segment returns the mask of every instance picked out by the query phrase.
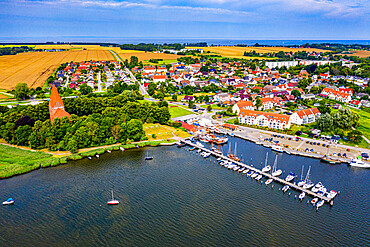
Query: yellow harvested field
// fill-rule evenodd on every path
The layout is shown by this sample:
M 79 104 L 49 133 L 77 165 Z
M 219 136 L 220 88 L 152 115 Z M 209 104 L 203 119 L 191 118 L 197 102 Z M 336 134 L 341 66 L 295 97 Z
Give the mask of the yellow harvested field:
M 359 56 L 357 57 L 363 58 L 370 57 L 370 51 L 367 51 L 364 50 L 360 51 L 354 51 L 350 53 L 354 53 L 352 54 L 344 54 L 342 55 L 355 56 Z
M 61 63 L 74 61 L 75 62 L 79 62 L 93 60 L 101 61 L 102 60 L 114 60 L 114 58 L 108 50 L 99 49 L 101 50 L 74 50 L 59 52 L 39 52 L 21 53 L 16 55 L 0 56 L 0 88 L 8 90 L 14 89 L 15 85 L 18 83 L 25 82 L 30 87 L 37 88 L 35 87 L 41 86 L 42 87 L 46 80 L 55 70 Z
M 175 60 L 180 57 L 184 57 L 182 56 L 177 55 L 173 54 L 158 53 L 146 52 L 148 53 L 143 52 L 127 53 L 126 54 L 125 50 L 122 50 L 118 52 L 119 56 L 124 60 L 127 59 L 129 60 L 131 56 L 135 56 L 138 57 L 139 61 L 143 61 L 151 59 L 156 59 L 171 60 Z
M 326 52 L 326 50 L 310 48 L 298 48 L 276 47 L 246 47 L 226 46 L 221 46 L 217 47 L 200 47 L 200 49 L 204 49 L 205 51 L 209 51 L 212 53 L 227 57 L 238 57 L 243 58 L 244 51 L 245 51 L 249 52 L 254 50 L 255 51 L 259 53 L 270 53 L 282 51 L 287 52 L 310 51 L 310 52 L 314 51 L 319 52 Z M 191 48 L 196 48 L 194 47 L 188 47 Z

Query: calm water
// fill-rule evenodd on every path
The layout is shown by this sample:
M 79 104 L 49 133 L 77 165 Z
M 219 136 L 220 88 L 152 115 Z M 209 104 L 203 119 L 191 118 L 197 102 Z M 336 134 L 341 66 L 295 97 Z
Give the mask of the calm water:
M 317 212 L 307 203 L 308 197 L 302 203 L 294 199 L 298 192 L 291 191 L 291 195 L 284 194 L 279 190 L 282 186 L 275 183 L 273 188 L 217 165 L 213 157 L 205 160 L 198 155 L 188 151 L 188 147 L 180 149 L 176 147 L 156 147 L 158 148 L 137 149 L 101 155 L 100 159 L 75 161 L 67 165 L 39 170 L 20 176 L 0 181 L 0 197 L 1 201 L 13 196 L 16 202 L 14 206 L 0 206 L 0 246 L 106 246 L 110 245 L 127 246 L 264 246 L 268 245 L 277 246 L 319 245 L 324 246 L 370 246 L 369 222 L 370 184 L 370 170 L 350 168 L 346 165 L 332 166 L 312 159 L 282 154 L 278 155 L 278 167 L 284 170 L 284 175 L 292 171 L 300 175 L 301 165 L 311 165 L 311 177 L 314 182 L 322 181 L 327 188 L 341 191 L 333 206 L 325 205 Z M 238 139 L 238 153 L 258 166 L 265 160 L 266 148 Z M 112 187 L 120 204 L 116 206 L 107 206 L 106 201 L 110 199 Z M 154 160 L 150 161 L 143 160 L 148 149 Z M 268 161 L 272 164 L 276 154 L 270 152 Z M 223 146 L 224 152 L 229 147 Z M 233 146 L 236 139 L 232 137 Z
M 251 39 L 229 38 L 164 38 L 122 37 L 87 36 L 60 36 L 54 37 L 49 37 L 0 37 L 0 43 L 8 43 L 45 42 L 98 42 L 124 44 L 131 43 L 129 44 L 150 43 L 160 44 L 169 43 L 192 43 L 205 42 L 209 45 L 238 45 L 236 44 L 253 45 L 256 43 L 263 45 L 268 45 L 272 46 L 277 45 L 281 46 L 294 45 L 300 45 L 308 43 L 329 43 L 352 44 L 359 44 L 368 45 L 370 44 L 370 40 L 297 40 L 271 40 Z

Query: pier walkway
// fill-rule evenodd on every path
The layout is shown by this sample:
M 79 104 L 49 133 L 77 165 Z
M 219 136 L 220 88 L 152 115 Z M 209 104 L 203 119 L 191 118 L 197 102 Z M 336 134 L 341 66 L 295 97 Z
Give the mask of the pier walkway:
M 236 161 L 225 156 L 221 154 L 216 153 L 206 148 L 197 146 L 197 145 L 188 140 L 184 139 L 180 141 L 188 145 L 202 150 L 211 154 L 216 157 L 222 158 L 224 160 L 230 161 L 239 166 L 247 168 L 264 176 L 264 177 L 273 179 L 273 181 L 286 185 L 291 186 L 289 187 L 298 191 L 305 192 L 307 196 L 308 195 L 319 198 L 319 199 L 323 200 L 328 203 L 333 204 L 333 200 L 334 198 L 331 199 L 307 189 L 300 187 L 293 183 L 285 181 L 285 180 L 278 177 L 275 177 L 268 173 L 262 172 L 261 170 L 249 165 Z

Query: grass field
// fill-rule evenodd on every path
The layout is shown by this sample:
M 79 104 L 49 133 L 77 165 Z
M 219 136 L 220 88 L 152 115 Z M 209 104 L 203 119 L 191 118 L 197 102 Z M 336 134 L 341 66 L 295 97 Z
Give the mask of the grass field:
M 148 64 L 149 65 L 165 65 L 173 63 L 177 63 L 178 62 L 177 59 L 166 59 L 168 60 L 158 61 L 158 63 L 152 63 L 148 61 L 150 60 L 147 60 L 143 61 L 144 65 Z
M 143 127 L 147 137 L 148 137 L 150 141 L 155 140 L 173 138 L 174 136 L 184 138 L 191 136 L 190 134 L 184 131 L 168 126 L 166 126 L 158 124 L 144 124 Z M 153 133 L 156 137 L 157 138 L 153 138 Z
M 188 115 L 190 114 L 194 114 L 194 113 L 181 107 L 169 107 L 169 111 L 171 115 L 171 119 L 172 118 Z
M 298 48 L 276 47 L 246 47 L 226 46 L 222 46 L 218 47 L 200 47 L 206 51 L 210 51 L 210 52 L 215 54 L 219 54 L 225 57 L 246 58 L 255 59 L 257 58 L 251 57 L 253 58 L 243 56 L 244 52 L 245 51 L 249 52 L 254 50 L 259 53 L 270 53 L 282 51 L 287 52 L 291 51 L 295 52 L 300 51 L 310 51 L 325 52 L 326 50 L 317 49 L 309 48 Z M 195 48 L 193 47 L 188 47 L 191 48 Z
M 4 145 L 0 143 L 0 178 L 4 178 L 28 172 L 37 169 L 41 167 L 45 167 L 59 164 L 59 159 L 55 158 L 51 155 L 43 152 L 30 151 Z
M 108 50 L 99 49 L 101 50 L 74 50 L 59 52 L 39 52 L 21 53 L 16 55 L 0 56 L 0 88 L 10 90 L 14 88 L 17 83 L 24 82 L 30 87 L 35 88 L 39 86 L 43 86 L 46 80 L 55 70 L 61 63 L 73 61 L 78 62 L 90 60 L 115 60 Z

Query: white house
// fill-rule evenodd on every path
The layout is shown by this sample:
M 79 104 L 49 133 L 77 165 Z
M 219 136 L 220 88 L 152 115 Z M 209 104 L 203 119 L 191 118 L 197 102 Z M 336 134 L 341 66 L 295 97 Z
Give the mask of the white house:
M 232 111 L 237 113 L 238 114 L 239 114 L 241 110 L 255 110 L 255 106 L 254 106 L 253 102 L 249 101 L 242 101 L 240 102 L 239 102 L 235 104 L 234 105 L 232 109 Z
M 321 114 L 319 110 L 315 107 L 316 108 L 311 108 L 298 111 L 295 111 L 291 116 L 291 122 L 299 125 L 312 123 L 316 121 L 319 117 Z

